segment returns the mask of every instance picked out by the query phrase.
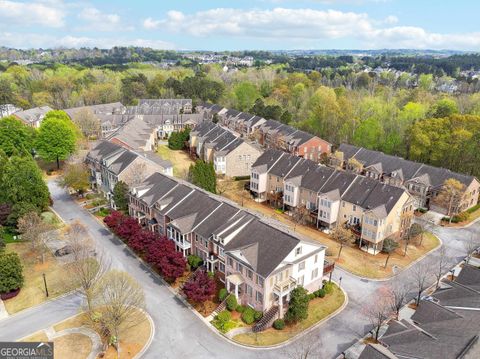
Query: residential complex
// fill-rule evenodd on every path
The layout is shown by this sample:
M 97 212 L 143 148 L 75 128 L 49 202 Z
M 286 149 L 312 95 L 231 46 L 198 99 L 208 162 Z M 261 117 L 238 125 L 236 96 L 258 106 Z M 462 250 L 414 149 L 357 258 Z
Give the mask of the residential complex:
M 414 208 L 411 195 L 403 188 L 382 183 L 370 178 L 320 165 L 312 161 L 294 156 L 278 150 L 267 150 L 252 166 L 250 185 L 250 190 L 257 201 L 268 201 L 277 206 L 289 211 L 300 220 L 314 224 L 319 228 L 332 229 L 340 225 L 348 225 L 359 239 L 359 246 L 376 254 L 382 249 L 383 241 L 387 238 L 397 239 L 402 236 L 410 226 Z
M 86 157 L 86 163 L 90 170 L 91 174 L 90 180 L 93 187 L 104 194 L 106 198 L 110 201 L 111 206 L 115 209 L 115 204 L 113 200 L 113 191 L 116 184 L 121 180 L 130 186 L 137 185 L 154 172 L 161 172 L 169 175 L 173 175 L 173 168 L 170 162 L 163 160 L 158 156 L 150 152 L 146 152 L 140 153 L 129 150 L 117 144 L 102 140 L 92 148 Z
M 292 289 L 301 284 L 311 292 L 321 287 L 324 274 L 325 247 L 285 228 L 281 223 L 264 218 L 259 215 L 240 208 L 234 203 L 223 198 L 204 191 L 186 182 L 169 177 L 159 173 L 154 173 L 139 185 L 132 187 L 129 207 L 130 215 L 137 219 L 142 225 L 169 238 L 175 243 L 177 250 L 185 255 L 194 254 L 202 258 L 208 271 L 217 273 L 226 286 L 227 290 L 235 295 L 242 304 L 264 311 L 274 308 L 282 317 Z
M 453 172 L 449 170 L 411 161 L 398 157 L 384 154 L 384 153 L 346 144 L 342 144 L 338 149 L 335 155 L 330 158 L 332 166 L 339 167 L 391 185 L 406 187 L 415 200 L 415 208 L 428 208 L 443 213 L 447 213 L 448 209 L 446 205 L 438 201 L 438 195 L 447 179 L 455 179 L 463 185 L 463 193 L 460 200 L 454 204 L 457 208 L 452 209 L 455 214 L 477 205 L 480 187 L 480 182 L 473 176 Z
M 242 137 L 252 139 L 265 148 L 269 148 L 278 149 L 300 157 L 306 158 L 315 161 L 320 161 L 322 154 L 329 154 L 331 151 L 331 144 L 326 141 L 306 132 L 270 119 L 267 120 L 261 117 L 231 109 L 223 108 L 217 105 L 207 104 L 202 104 L 197 107 L 197 112 L 204 113 L 211 118 L 216 118 L 220 124 L 239 134 Z
M 228 177 L 236 177 L 249 176 L 252 165 L 264 151 L 257 144 L 247 141 L 237 136 L 230 131 L 211 122 L 204 122 L 191 131 L 189 141 L 190 153 L 208 162 L 213 162 L 215 171 L 219 175 L 224 175 Z
M 395 320 L 391 321 L 385 333 L 379 339 L 380 344 L 368 345 L 358 359 L 369 359 L 373 358 L 384 359 L 416 358 L 423 359 L 430 359 L 442 358 L 446 359 L 469 358 L 478 358 L 480 354 L 480 347 L 478 341 L 478 334 L 480 330 L 480 269 L 470 265 L 465 265 L 455 280 L 444 280 L 439 288 L 427 299 L 421 301 L 415 312 L 410 319 Z
M 47 113 L 54 110 L 48 106 L 40 106 L 42 107 L 37 107 L 22 111 L 14 112 L 12 115 L 19 119 L 25 124 L 32 127 L 36 128 L 40 127 L 42 121 Z

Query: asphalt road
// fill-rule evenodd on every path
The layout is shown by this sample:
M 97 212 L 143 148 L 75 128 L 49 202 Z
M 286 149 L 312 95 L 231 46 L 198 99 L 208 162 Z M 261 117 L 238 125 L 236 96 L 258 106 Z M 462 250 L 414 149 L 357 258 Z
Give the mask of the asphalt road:
M 287 358 L 285 350 L 281 349 L 266 350 L 249 349 L 232 344 L 206 326 L 204 322 L 171 293 L 166 286 L 125 249 L 122 243 L 113 236 L 85 210 L 76 204 L 67 193 L 51 180 L 48 185 L 54 202 L 53 208 L 67 223 L 77 220 L 84 224 L 100 250 L 109 258 L 112 267 L 126 271 L 134 277 L 143 287 L 145 292 L 147 308 L 155 324 L 155 334 L 151 345 L 144 356 L 146 358 L 269 358 Z M 348 294 L 350 302 L 342 312 L 307 335 L 304 340 L 311 338 L 319 339 L 324 358 L 333 358 L 366 334 L 371 327 L 361 313 L 362 307 L 378 287 L 385 283 L 358 278 L 338 268 L 332 277 L 337 281 L 342 277 L 341 285 Z M 6 319 L 0 321 L 0 341 L 13 341 L 45 328 L 78 312 L 80 300 L 76 295 L 70 295 L 21 312 Z M 450 229 L 437 227 L 433 230 L 442 240 L 447 250 L 447 254 L 452 265 L 459 262 L 464 257 L 464 250 L 460 239 L 473 234 L 478 236 L 480 232 L 480 222 L 467 229 Z M 399 274 L 404 279 L 409 278 L 412 268 Z M 414 265 L 422 265 L 422 260 Z

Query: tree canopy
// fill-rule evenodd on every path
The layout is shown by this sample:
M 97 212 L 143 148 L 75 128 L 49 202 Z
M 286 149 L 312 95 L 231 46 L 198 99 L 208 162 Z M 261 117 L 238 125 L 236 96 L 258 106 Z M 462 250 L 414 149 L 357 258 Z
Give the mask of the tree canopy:
M 14 154 L 32 154 L 35 135 L 35 131 L 33 128 L 26 126 L 19 120 L 11 116 L 10 116 L 0 119 L 0 149 L 4 151 L 6 155 L 10 157 Z
M 57 162 L 57 167 L 59 168 L 59 160 L 65 160 L 75 152 L 78 133 L 77 132 L 74 125 L 63 111 L 50 111 L 45 117 L 40 126 L 36 142 L 36 150 L 41 158 L 48 162 Z

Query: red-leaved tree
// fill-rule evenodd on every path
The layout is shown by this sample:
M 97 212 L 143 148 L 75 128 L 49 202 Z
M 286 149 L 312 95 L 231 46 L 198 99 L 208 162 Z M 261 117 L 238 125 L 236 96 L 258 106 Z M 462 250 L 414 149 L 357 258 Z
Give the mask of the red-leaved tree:
M 181 253 L 176 251 L 174 243 L 166 238 L 164 237 L 150 244 L 147 251 L 147 260 L 153 267 L 159 271 L 166 281 L 170 282 L 174 282 L 178 277 L 182 276 L 185 270 L 187 261 L 186 260 Z
M 216 283 L 214 278 L 209 275 L 206 271 L 202 270 L 200 271 L 196 271 L 192 277 L 186 282 L 182 290 L 189 300 L 199 303 L 202 303 L 211 298 L 215 294 L 216 290 Z
M 141 230 L 130 237 L 128 244 L 134 251 L 138 253 L 144 255 L 147 250 L 153 242 L 160 240 L 159 234 L 145 230 Z
M 104 222 L 112 231 L 116 233 L 116 230 L 119 225 L 123 222 L 126 216 L 125 215 L 118 211 L 113 211 L 113 212 L 104 218 Z
M 119 237 L 123 239 L 128 243 L 129 241 L 133 236 L 138 234 L 141 230 L 141 228 L 137 221 L 133 218 L 128 216 L 124 216 L 123 221 L 121 221 L 114 231 Z

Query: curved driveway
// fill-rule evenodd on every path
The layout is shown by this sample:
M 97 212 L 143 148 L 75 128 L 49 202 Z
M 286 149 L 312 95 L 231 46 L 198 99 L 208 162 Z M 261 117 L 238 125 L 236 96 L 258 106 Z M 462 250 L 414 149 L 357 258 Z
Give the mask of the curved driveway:
M 64 190 L 51 180 L 48 185 L 54 201 L 53 209 L 68 223 L 77 220 L 85 225 L 101 250 L 110 258 L 113 267 L 126 271 L 138 280 L 145 290 L 147 309 L 155 323 L 155 335 L 151 345 L 145 354 L 144 358 L 225 358 L 234 359 L 255 358 L 267 358 L 278 359 L 284 357 L 281 349 L 266 350 L 249 349 L 232 344 L 206 326 L 202 320 L 173 295 L 171 291 L 134 257 L 125 249 L 123 244 L 115 238 L 85 210 L 76 204 Z M 361 314 L 361 308 L 368 298 L 382 283 L 358 278 L 337 267 L 333 276 L 336 281 L 342 276 L 342 286 L 349 295 L 349 302 L 344 310 L 308 335 L 319 334 L 324 348 L 324 358 L 335 357 L 364 335 L 370 328 L 367 321 Z M 12 341 L 49 326 L 78 312 L 80 299 L 73 294 L 61 298 L 24 311 L 0 321 L 0 341 Z M 480 234 L 480 222 L 466 229 L 449 229 L 437 227 L 434 231 L 443 241 L 452 265 L 459 262 L 465 253 L 460 239 L 473 233 Z M 408 277 L 411 268 L 398 275 Z M 421 261 L 414 265 L 423 265 Z

